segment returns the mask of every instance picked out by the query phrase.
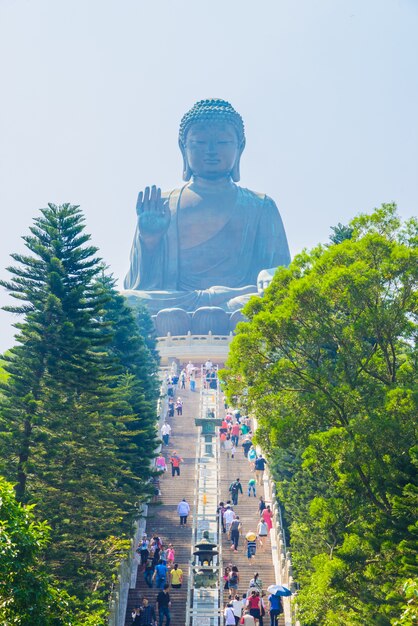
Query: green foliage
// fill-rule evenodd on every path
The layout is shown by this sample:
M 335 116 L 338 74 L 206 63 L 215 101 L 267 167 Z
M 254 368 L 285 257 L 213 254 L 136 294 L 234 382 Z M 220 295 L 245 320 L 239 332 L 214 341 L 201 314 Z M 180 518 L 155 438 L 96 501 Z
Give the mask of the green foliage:
M 417 504 L 416 463 L 417 366 L 416 335 L 418 254 L 416 245 L 417 225 L 413 219 L 402 225 L 394 205 L 384 205 L 371 215 L 361 215 L 349 224 L 350 237 L 299 255 L 288 268 L 278 270 L 263 299 L 253 298 L 243 311 L 250 322 L 241 324 L 233 342 L 226 371 L 221 374 L 227 384 L 229 396 L 244 397 L 249 409 L 255 412 L 261 426 L 256 438 L 267 450 L 278 481 L 278 490 L 290 529 L 293 558 L 301 588 L 298 600 L 302 624 L 308 625 L 361 624 L 387 625 L 400 613 L 402 584 L 406 577 L 416 574 L 418 509 Z
M 136 302 L 134 310 L 134 316 L 139 329 L 139 333 L 143 338 L 152 358 L 156 364 L 159 364 L 160 357 L 157 348 L 157 339 L 155 327 L 146 307 L 142 303 Z
M 402 613 L 400 618 L 396 619 L 392 622 L 393 626 L 415 626 L 418 622 L 418 580 L 408 579 L 403 586 L 402 593 L 405 603 L 402 608 Z
M 24 507 L 16 501 L 13 486 L 0 477 L 0 622 L 5 626 L 63 626 L 69 623 L 69 600 L 65 593 L 59 592 L 48 575 L 42 560 L 42 554 L 49 542 L 49 528 L 45 523 L 36 519 L 32 507 Z
M 4 368 L 4 362 L 1 358 L 0 361 L 0 386 L 6 382 L 8 377 L 8 375 L 5 369 Z
M 133 520 L 138 515 L 138 504 L 149 497 L 152 472 L 149 465 L 157 443 L 155 427 L 157 390 L 156 364 L 140 333 L 132 313 L 116 290 L 112 279 L 104 275 L 102 264 L 84 231 L 83 217 L 78 207 L 49 205 L 34 222 L 30 236 L 23 237 L 31 255 L 11 255 L 18 264 L 8 269 L 12 276 L 11 282 L 0 281 L 20 304 L 6 308 L 24 317 L 17 324 L 17 343 L 4 358 L 8 379 L 3 381 L 0 414 L 1 472 L 15 483 L 17 499 L 24 503 L 36 503 L 36 514 L 50 523 L 52 541 L 45 555 L 49 568 L 74 598 L 74 610 L 86 624 L 89 611 L 97 619 L 103 614 L 105 600 L 116 565 L 126 553 Z
M 333 233 L 330 237 L 331 242 L 334 244 L 338 244 L 343 242 L 343 241 L 352 237 L 354 230 L 352 227 L 346 226 L 340 223 L 339 223 L 334 227 L 330 227 Z

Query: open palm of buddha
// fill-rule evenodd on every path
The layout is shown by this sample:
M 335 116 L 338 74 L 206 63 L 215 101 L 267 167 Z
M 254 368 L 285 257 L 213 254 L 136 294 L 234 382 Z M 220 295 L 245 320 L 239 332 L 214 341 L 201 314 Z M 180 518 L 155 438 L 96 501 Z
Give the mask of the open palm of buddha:
M 221 100 L 205 100 L 197 103 L 182 119 L 178 142 L 184 159 L 183 177 L 186 183 L 182 188 L 164 194 L 155 185 L 139 193 L 137 205 L 137 226 L 131 253 L 130 269 L 125 280 L 125 294 L 132 303 L 139 300 L 145 302 L 151 314 L 157 314 L 157 330 L 161 334 L 183 334 L 189 324 L 192 331 L 200 333 L 219 332 L 219 312 L 222 319 L 241 308 L 250 295 L 257 293 L 257 276 L 264 270 L 288 264 L 290 259 L 286 236 L 277 207 L 269 197 L 238 186 L 240 157 L 245 146 L 244 126 L 241 118 L 228 102 Z

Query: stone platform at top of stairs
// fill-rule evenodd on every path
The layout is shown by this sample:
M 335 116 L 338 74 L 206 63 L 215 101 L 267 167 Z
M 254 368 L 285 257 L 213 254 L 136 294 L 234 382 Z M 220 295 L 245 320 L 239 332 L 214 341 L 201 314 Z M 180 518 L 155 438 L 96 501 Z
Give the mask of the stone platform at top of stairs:
M 189 332 L 188 334 L 175 336 L 168 334 L 164 337 L 158 337 L 157 342 L 157 346 L 160 356 L 162 366 L 168 365 L 170 361 L 174 358 L 180 359 L 187 362 L 189 359 L 196 364 L 197 363 L 206 361 L 208 357 L 217 362 L 225 362 L 229 352 L 229 347 L 233 337 L 233 333 L 226 335 L 217 335 L 210 332 L 206 335 L 194 335 Z

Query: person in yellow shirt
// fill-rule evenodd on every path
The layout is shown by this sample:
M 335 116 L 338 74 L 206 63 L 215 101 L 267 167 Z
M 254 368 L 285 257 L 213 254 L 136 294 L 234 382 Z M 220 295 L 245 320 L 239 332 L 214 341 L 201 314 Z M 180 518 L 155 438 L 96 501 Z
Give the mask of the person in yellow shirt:
M 176 563 L 170 573 L 171 581 L 171 587 L 175 589 L 176 588 L 181 588 L 183 580 L 183 571 L 179 568 L 177 563 Z

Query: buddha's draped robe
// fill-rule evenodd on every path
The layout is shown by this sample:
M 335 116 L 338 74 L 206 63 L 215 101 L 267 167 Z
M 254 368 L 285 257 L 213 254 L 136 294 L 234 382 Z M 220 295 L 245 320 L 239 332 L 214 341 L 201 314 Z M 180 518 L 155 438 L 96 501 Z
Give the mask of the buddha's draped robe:
M 260 270 L 289 265 L 290 257 L 287 239 L 279 212 L 273 200 L 265 195 L 255 193 L 245 188 L 237 187 L 236 200 L 224 225 L 212 236 L 195 246 L 181 250 L 179 232 L 182 226 L 180 204 L 182 190 L 174 190 L 164 200 L 169 206 L 171 219 L 168 231 L 154 249 L 147 249 L 136 230 L 130 257 L 130 269 L 125 279 L 124 286 L 128 297 L 134 296 L 145 301 L 151 313 L 155 313 L 164 308 L 179 307 L 191 312 L 202 306 L 218 306 L 228 310 L 228 302 L 236 296 L 257 292 L 257 276 Z

